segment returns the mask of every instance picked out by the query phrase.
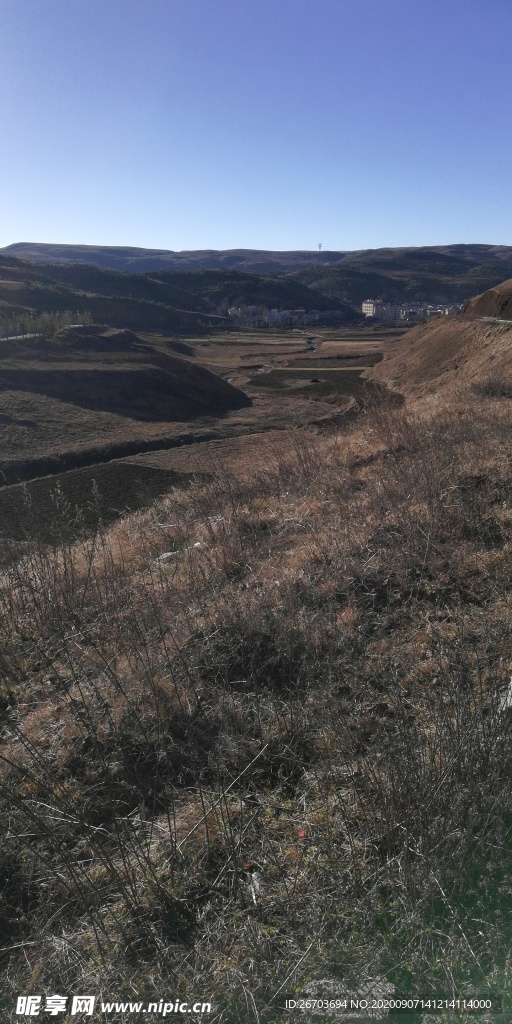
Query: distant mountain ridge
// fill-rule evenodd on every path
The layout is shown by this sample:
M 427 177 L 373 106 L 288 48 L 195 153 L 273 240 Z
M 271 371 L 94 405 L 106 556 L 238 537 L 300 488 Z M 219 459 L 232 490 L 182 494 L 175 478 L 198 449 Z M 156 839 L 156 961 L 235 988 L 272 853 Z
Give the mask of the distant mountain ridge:
M 309 266 L 335 265 L 347 261 L 366 262 L 373 257 L 378 259 L 387 254 L 394 257 L 413 253 L 434 254 L 462 259 L 474 264 L 490 260 L 495 262 L 512 260 L 512 246 L 475 244 L 460 244 L 425 247 L 387 247 L 376 249 L 329 251 L 275 251 L 244 249 L 178 251 L 137 247 L 80 245 L 48 243 L 22 243 L 12 244 L 0 249 L 0 253 L 38 262 L 81 262 L 103 267 L 140 273 L 158 270 L 236 269 L 257 273 L 277 271 L 290 272 Z
M 45 243 L 14 243 L 0 250 L 0 254 L 10 255 L 36 262 L 80 262 L 108 268 L 139 273 L 150 272 L 157 270 L 190 270 L 235 269 L 253 273 L 284 272 L 299 269 L 316 261 L 320 255 L 322 263 L 336 263 L 351 253 L 347 252 L 325 252 L 317 253 L 305 251 L 279 252 L 246 249 L 220 250 L 176 251 L 131 247 L 55 244 Z
M 363 300 L 370 297 L 385 302 L 465 302 L 474 294 L 494 287 L 512 276 L 512 245 L 463 244 L 417 247 L 394 247 L 348 251 L 273 251 L 244 249 L 183 251 L 129 247 L 31 243 L 15 243 L 0 250 L 0 256 L 10 256 L 40 264 L 81 265 L 139 274 L 224 270 L 277 277 L 285 275 L 334 300 L 358 307 Z

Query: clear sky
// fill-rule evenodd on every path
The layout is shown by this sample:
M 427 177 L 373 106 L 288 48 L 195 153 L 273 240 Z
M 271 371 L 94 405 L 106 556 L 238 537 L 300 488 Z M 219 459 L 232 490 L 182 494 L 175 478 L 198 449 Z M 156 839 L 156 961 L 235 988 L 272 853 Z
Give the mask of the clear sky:
M 512 244 L 511 0 L 0 0 L 0 176 L 2 203 L 0 246 L 19 241 L 130 245 L 177 250 L 214 248 L 313 249 L 340 249 L 467 242 Z

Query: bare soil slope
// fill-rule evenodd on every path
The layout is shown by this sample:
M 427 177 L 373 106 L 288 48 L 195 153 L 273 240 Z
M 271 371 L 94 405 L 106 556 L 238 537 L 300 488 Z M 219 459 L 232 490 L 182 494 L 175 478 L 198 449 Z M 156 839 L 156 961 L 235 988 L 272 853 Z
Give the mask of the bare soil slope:
M 500 284 L 470 299 L 464 308 L 463 315 L 468 318 L 477 317 L 494 317 L 512 320 L 512 279 L 508 279 Z
M 244 393 L 210 371 L 176 356 L 156 351 L 131 332 L 96 326 L 67 328 L 57 334 L 52 342 L 36 339 L 0 342 L 0 392 L 16 390 L 47 395 L 88 408 L 100 409 L 146 420 L 187 420 L 196 416 L 251 404 Z
M 148 506 L 175 485 L 187 486 L 187 476 L 162 467 L 140 464 L 135 465 L 118 460 L 105 464 L 81 468 L 15 485 L 0 488 L 0 559 L 13 553 L 10 541 L 27 542 L 35 540 L 60 544 L 87 531 L 96 529 L 100 523 L 107 524 L 122 514 Z
M 364 373 L 366 378 L 386 384 L 411 396 L 415 396 L 482 383 L 492 377 L 512 377 L 512 325 L 493 323 L 469 322 L 461 318 L 447 319 L 439 319 L 414 327 L 398 341 L 387 348 L 383 361 Z
M 19 341 L 0 341 L 0 468 L 6 480 L 20 479 L 99 461 L 102 450 L 106 457 L 115 457 L 162 443 L 157 440 L 182 423 L 190 423 L 204 416 L 217 416 L 252 405 L 251 400 L 243 392 L 209 370 L 177 356 L 156 350 L 131 332 L 96 326 L 65 329 L 50 342 L 35 337 Z M 33 466 L 33 473 L 28 464 L 64 454 L 71 456 L 63 465 Z

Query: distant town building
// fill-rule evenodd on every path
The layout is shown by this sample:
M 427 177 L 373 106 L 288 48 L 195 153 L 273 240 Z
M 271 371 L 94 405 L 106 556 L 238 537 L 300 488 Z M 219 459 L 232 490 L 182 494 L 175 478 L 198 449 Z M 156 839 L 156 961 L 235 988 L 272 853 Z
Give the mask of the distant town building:
M 462 308 L 462 304 L 440 304 L 412 302 L 400 304 L 387 303 L 370 299 L 363 301 L 361 308 L 363 314 L 367 317 L 372 317 L 379 320 L 398 321 L 416 321 L 436 316 L 455 316 L 459 314 Z
M 383 320 L 395 320 L 399 319 L 399 307 L 394 304 L 379 302 L 371 299 L 363 300 L 362 307 L 362 312 L 367 317 L 372 317 Z
M 394 321 L 399 319 L 399 306 L 392 304 L 379 304 L 375 315 L 378 319 Z

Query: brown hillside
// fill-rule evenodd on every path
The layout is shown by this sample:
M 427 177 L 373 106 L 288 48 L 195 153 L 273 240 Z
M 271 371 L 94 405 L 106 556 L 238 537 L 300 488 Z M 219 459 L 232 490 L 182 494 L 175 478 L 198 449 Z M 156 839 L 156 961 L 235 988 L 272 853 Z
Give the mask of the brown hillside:
M 367 378 L 387 384 L 407 394 L 419 396 L 456 387 L 462 387 L 486 381 L 490 378 L 509 378 L 512 374 L 512 326 L 496 323 L 471 322 L 457 318 L 434 320 L 411 329 L 398 341 L 388 348 L 383 361 L 364 374 Z
M 512 320 L 512 279 L 508 279 L 502 283 L 470 299 L 464 308 L 463 316 L 467 318 L 478 317 L 494 317 Z
M 138 419 L 181 421 L 250 404 L 244 393 L 210 371 L 176 356 L 157 351 L 143 342 L 134 333 L 98 326 L 67 328 L 57 334 L 51 342 L 35 339 L 17 342 L 0 342 L 0 393 L 18 391 L 45 395 L 85 408 L 112 412 Z
M 16 341 L 0 341 L 0 482 L 4 484 L 89 465 L 178 442 L 185 423 L 188 434 L 194 421 L 201 423 L 201 416 L 219 416 L 252 405 L 245 393 L 204 367 L 147 345 L 133 332 L 96 326 L 89 326 L 59 331 L 49 342 L 35 337 Z

